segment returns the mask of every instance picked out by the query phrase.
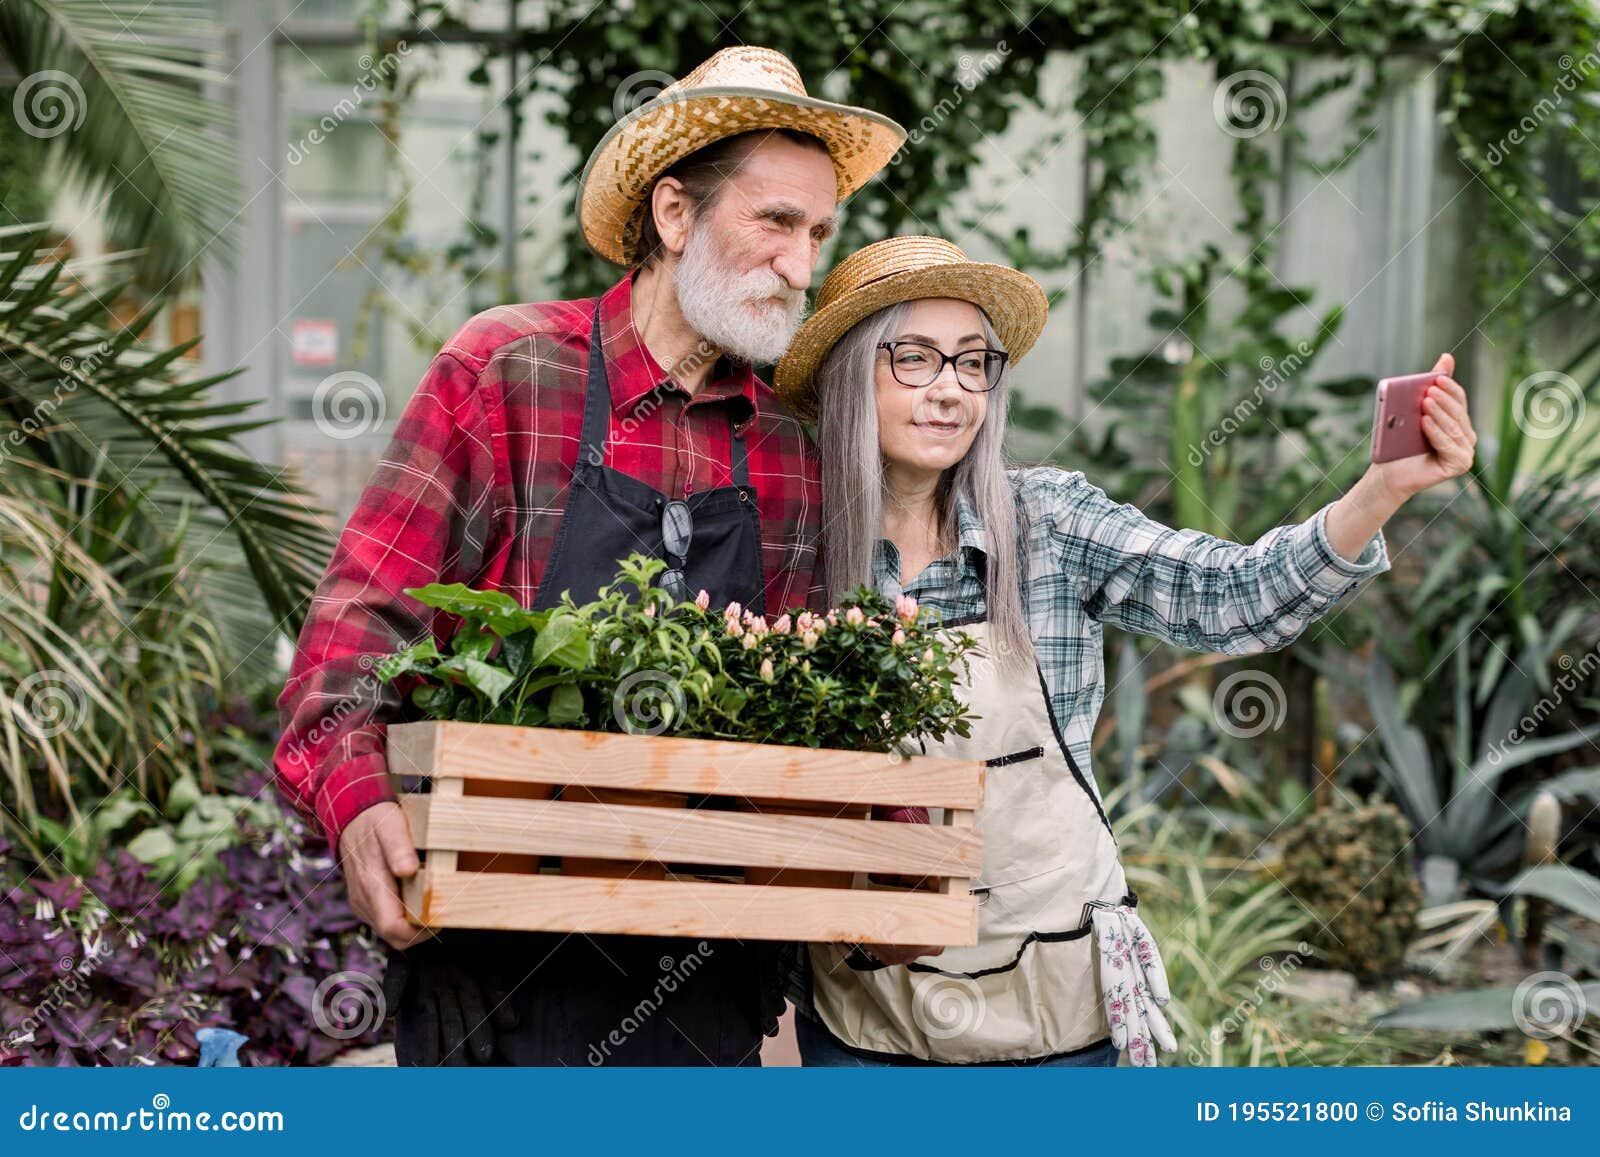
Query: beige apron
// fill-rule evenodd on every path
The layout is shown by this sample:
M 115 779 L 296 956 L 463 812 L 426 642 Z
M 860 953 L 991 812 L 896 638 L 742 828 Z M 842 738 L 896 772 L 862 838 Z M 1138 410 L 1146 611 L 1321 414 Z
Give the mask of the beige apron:
M 971 634 L 984 644 L 959 692 L 976 715 L 969 737 L 928 744 L 927 754 L 988 761 L 985 792 L 974 821 L 983 838 L 982 874 L 971 885 L 979 901 L 979 943 L 901 965 L 861 971 L 848 966 L 840 949 L 830 944 L 809 945 L 815 1009 L 830 1032 L 851 1049 L 950 1063 L 1040 1059 L 1088 1047 L 1111 1036 L 1103 1001 L 1091 908 L 1132 902 L 1108 823 L 1088 783 L 1080 779 L 1053 723 L 1042 679 L 1034 666 L 1004 675 L 992 660 L 986 622 L 948 626 Z

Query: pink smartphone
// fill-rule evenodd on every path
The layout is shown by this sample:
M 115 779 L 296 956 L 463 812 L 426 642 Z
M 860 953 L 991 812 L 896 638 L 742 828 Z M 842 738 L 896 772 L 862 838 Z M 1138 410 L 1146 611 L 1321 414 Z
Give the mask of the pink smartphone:
M 1378 382 L 1372 438 L 1371 462 L 1380 463 L 1427 453 L 1429 447 L 1421 427 L 1421 403 L 1423 394 L 1440 374 L 1430 372 L 1383 379 Z

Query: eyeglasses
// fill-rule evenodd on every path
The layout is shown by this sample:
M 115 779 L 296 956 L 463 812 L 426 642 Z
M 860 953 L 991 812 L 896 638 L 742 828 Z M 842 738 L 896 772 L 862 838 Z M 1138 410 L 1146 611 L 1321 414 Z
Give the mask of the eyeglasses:
M 951 356 L 926 343 L 903 341 L 880 342 L 878 347 L 888 352 L 891 371 L 896 381 L 905 386 L 919 388 L 931 385 L 941 374 L 946 364 L 955 365 L 957 384 L 970 392 L 989 392 L 997 386 L 1009 355 L 1004 351 L 987 348 L 965 349 Z
M 670 556 L 671 566 L 660 575 L 659 584 L 675 601 L 687 601 L 690 597 L 684 569 L 693 532 L 693 522 L 688 503 L 682 500 L 671 500 L 664 505 L 662 515 L 663 550 Z

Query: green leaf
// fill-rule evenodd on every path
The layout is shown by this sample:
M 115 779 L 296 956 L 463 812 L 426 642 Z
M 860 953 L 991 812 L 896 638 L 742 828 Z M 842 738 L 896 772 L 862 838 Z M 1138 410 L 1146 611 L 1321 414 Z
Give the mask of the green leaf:
M 387 657 L 378 664 L 375 675 L 381 682 L 391 682 L 402 675 L 411 674 L 426 674 L 432 671 L 435 661 L 441 657 L 434 639 L 430 638 L 423 642 Z
M 406 588 L 404 592 L 425 605 L 462 617 L 470 623 L 480 623 L 502 637 L 540 625 L 545 613 L 527 610 L 504 592 L 492 590 L 475 590 L 461 583 L 445 584 L 436 583 L 417 588 Z
M 501 698 L 514 683 L 512 676 L 501 668 L 480 660 L 459 656 L 453 656 L 440 662 L 436 669 L 467 685 L 487 698 L 491 706 L 497 704 Z
M 590 666 L 594 661 L 593 648 L 587 625 L 574 614 L 559 612 L 551 615 L 534 642 L 531 659 L 532 667 L 557 666 L 572 670 L 581 670 Z
M 551 694 L 548 707 L 548 721 L 553 726 L 565 726 L 577 723 L 584 718 L 584 698 L 580 687 L 571 683 L 564 683 L 554 689 Z
M 178 845 L 171 831 L 162 827 L 153 827 L 141 833 L 128 843 L 126 850 L 137 859 L 146 864 L 155 864 L 178 852 Z
M 1384 1027 L 1442 1031 L 1479 1032 L 1518 1029 L 1515 1013 L 1519 1006 L 1517 987 L 1499 988 L 1441 994 L 1403 1005 L 1376 1019 Z M 1580 986 L 1587 1008 L 1600 1008 L 1600 981 Z
M 451 650 L 455 655 L 486 661 L 496 642 L 496 635 L 482 631 L 469 623 L 451 640 Z
M 1541 897 L 1591 921 L 1600 922 L 1600 878 L 1567 865 L 1546 864 L 1527 869 L 1507 886 L 1507 891 L 1513 894 Z

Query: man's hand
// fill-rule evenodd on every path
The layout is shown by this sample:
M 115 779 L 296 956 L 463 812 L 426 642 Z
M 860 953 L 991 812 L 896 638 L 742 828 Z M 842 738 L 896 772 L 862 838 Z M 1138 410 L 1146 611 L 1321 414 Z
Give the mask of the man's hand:
M 396 802 L 384 802 L 372 806 L 359 813 L 342 832 L 339 844 L 339 859 L 353 911 L 390 945 L 400 950 L 431 937 L 433 933 L 410 922 L 401 903 L 397 878 L 411 878 L 419 869 L 419 862 L 404 813 Z

